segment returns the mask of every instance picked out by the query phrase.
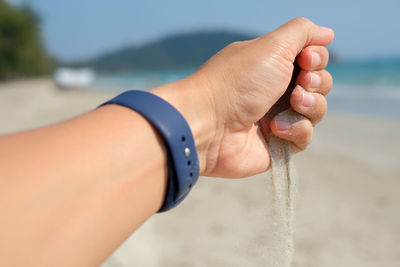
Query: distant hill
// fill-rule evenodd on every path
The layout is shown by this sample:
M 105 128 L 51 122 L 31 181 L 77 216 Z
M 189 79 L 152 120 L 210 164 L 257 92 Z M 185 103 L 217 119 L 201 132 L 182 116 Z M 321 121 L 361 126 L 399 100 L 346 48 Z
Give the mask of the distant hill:
M 187 67 L 198 67 L 214 54 L 227 45 L 232 42 L 246 40 L 254 38 L 254 36 L 226 31 L 215 31 L 213 32 L 200 32 L 188 34 L 182 34 L 176 35 L 140 46 L 127 47 L 101 56 L 89 62 L 88 65 L 96 70 L 105 71 L 136 70 L 161 69 Z

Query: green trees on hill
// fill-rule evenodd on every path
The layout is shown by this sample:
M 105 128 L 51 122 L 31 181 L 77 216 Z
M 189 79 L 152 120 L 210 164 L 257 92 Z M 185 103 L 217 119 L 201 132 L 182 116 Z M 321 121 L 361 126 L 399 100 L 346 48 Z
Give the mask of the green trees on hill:
M 49 72 L 52 67 L 52 62 L 47 55 L 43 46 L 41 39 L 39 27 L 39 17 L 27 6 L 15 7 L 11 6 L 3 0 L 0 0 L 0 80 L 5 79 L 23 76 L 44 74 Z
M 231 42 L 251 39 L 254 36 L 227 31 L 204 31 L 201 32 L 178 34 L 137 47 L 133 46 L 114 51 L 99 57 L 85 64 L 97 70 L 106 71 L 146 70 L 176 68 L 197 67 L 204 63 L 206 60 Z

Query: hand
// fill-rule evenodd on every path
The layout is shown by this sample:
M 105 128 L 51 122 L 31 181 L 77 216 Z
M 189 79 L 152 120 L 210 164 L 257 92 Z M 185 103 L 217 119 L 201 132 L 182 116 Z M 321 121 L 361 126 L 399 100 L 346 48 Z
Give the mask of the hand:
M 277 136 L 292 142 L 293 149 L 297 151 L 305 149 L 311 140 L 313 127 L 326 113 L 326 101 L 324 97 L 332 87 L 332 79 L 329 73 L 324 70 L 328 61 L 328 52 L 325 47 L 333 40 L 334 34 L 331 29 L 319 27 L 306 18 L 296 18 L 270 33 L 252 40 L 232 43 L 223 49 L 209 60 L 195 73 L 186 79 L 174 84 L 174 88 L 183 88 L 177 93 L 181 95 L 186 93 L 191 96 L 178 98 L 159 93 L 177 106 L 187 119 L 193 131 L 198 149 L 202 175 L 225 177 L 245 177 L 265 171 L 270 167 L 270 157 L 265 141 L 255 125 L 284 93 L 292 77 L 293 65 L 295 59 L 301 69 L 297 82 L 302 87 L 296 87 L 291 96 L 291 105 L 293 109 L 307 118 L 293 123 L 279 119 L 279 115 L 270 123 L 270 130 Z

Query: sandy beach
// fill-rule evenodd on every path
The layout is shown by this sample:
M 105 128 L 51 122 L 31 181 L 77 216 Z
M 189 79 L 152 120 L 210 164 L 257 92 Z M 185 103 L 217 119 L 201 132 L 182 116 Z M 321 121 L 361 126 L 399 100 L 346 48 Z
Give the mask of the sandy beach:
M 329 113 L 315 130 L 314 141 L 308 150 L 294 157 L 300 178 L 299 193 L 296 212 L 295 248 L 294 267 L 345 267 L 400 266 L 400 171 L 399 142 L 400 121 L 362 116 Z M 261 174 L 248 179 L 230 180 L 201 177 L 189 196 L 179 207 L 167 213 L 155 215 L 136 232 L 101 266 L 105 267 L 140 266 L 183 267 L 268 266 L 268 248 L 273 246 L 273 234 L 268 230 L 270 207 L 270 182 L 268 174 Z M 87 90 L 65 91 L 57 89 L 49 78 L 0 83 L 0 135 L 40 126 L 67 119 L 92 109 L 116 93 Z

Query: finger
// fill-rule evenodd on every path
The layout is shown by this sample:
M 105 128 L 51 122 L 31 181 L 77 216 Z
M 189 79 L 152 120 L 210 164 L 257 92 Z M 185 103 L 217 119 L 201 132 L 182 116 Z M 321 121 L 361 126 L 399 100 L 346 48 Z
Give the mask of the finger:
M 297 57 L 296 60 L 300 68 L 307 71 L 320 70 L 324 69 L 327 65 L 329 60 L 329 53 L 326 47 L 320 46 L 309 46 L 305 48 L 304 48 Z
M 292 109 L 300 114 L 306 117 L 311 121 L 312 125 L 316 125 L 324 116 L 326 114 L 327 106 L 327 102 L 324 96 L 318 93 L 313 93 L 305 91 L 301 86 L 297 86 L 294 90 L 291 95 L 290 101 Z
M 332 29 L 324 27 L 318 26 L 308 19 L 300 17 L 292 20 L 283 25 L 269 34 L 264 36 L 265 38 L 260 39 L 271 40 L 268 38 L 273 38 L 278 43 L 288 49 L 291 53 L 290 57 L 294 58 L 306 47 L 310 45 L 316 45 L 325 46 L 332 42 L 334 38 L 334 33 Z
M 324 70 L 318 71 L 304 71 L 304 70 L 299 73 L 297 78 L 296 83 L 305 89 L 310 92 L 317 93 L 324 95 L 328 94 L 332 88 L 333 84 L 333 80 L 331 75 L 328 71 Z
M 312 123 L 308 119 L 304 117 L 299 115 L 293 116 L 285 116 L 284 112 L 277 115 L 271 122 L 270 127 L 273 134 L 280 138 L 290 141 L 293 145 L 292 151 L 295 152 L 304 150 L 311 143 L 313 135 L 313 128 Z

